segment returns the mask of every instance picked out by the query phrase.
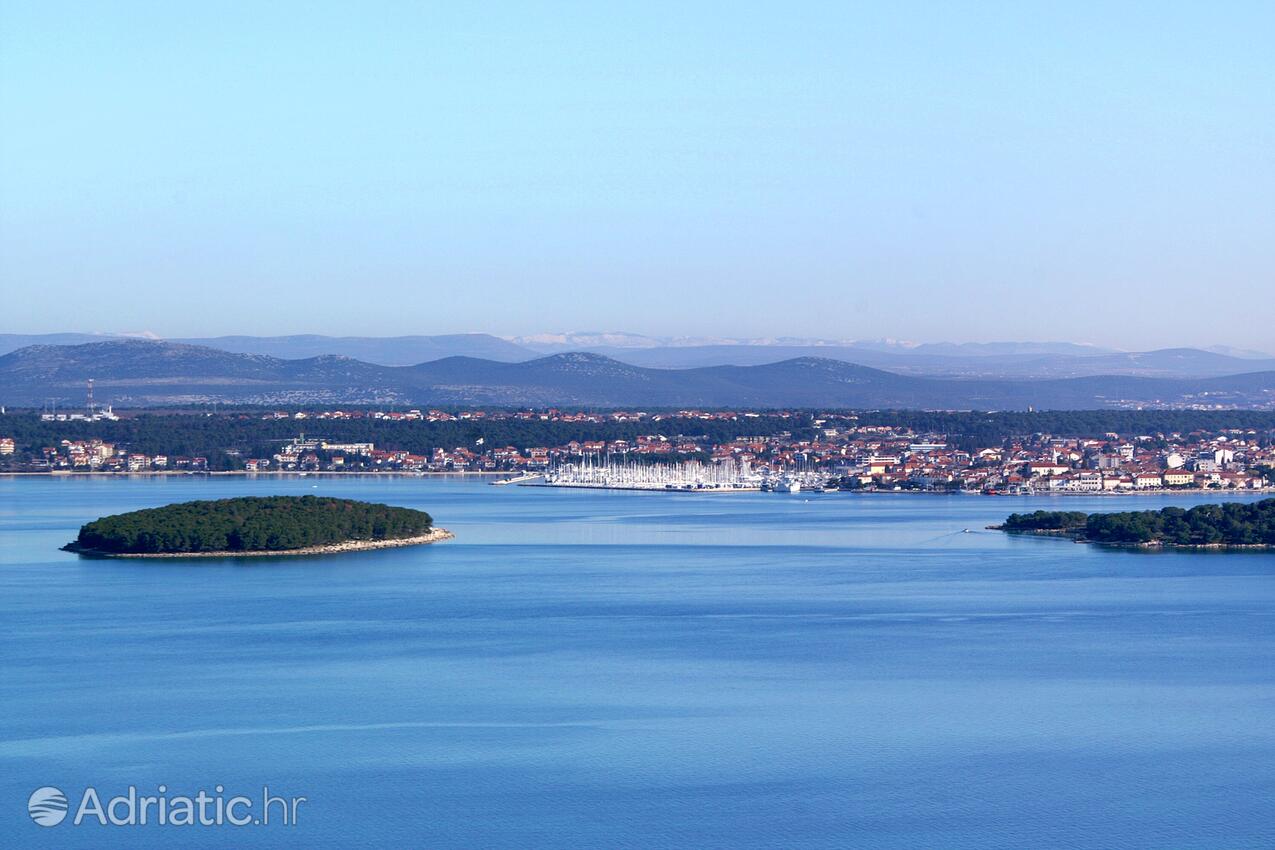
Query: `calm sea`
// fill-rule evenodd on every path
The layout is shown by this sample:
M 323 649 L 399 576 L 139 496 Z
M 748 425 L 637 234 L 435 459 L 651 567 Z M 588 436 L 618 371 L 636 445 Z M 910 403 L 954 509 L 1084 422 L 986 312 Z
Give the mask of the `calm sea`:
M 681 495 L 492 487 L 478 481 L 311 477 L 0 480 L 0 847 L 469 847 L 1268 848 L 1275 845 L 1275 554 L 1138 553 L 985 532 L 983 527 L 1023 508 L 1117 509 L 1191 503 L 1200 497 L 1010 499 L 905 495 Z M 100 515 L 189 499 L 274 494 L 330 494 L 427 509 L 458 538 L 442 545 L 310 559 L 172 562 L 91 561 L 58 551 L 82 523 Z M 74 811 L 89 786 L 105 801 L 133 786 L 150 795 L 163 783 L 171 796 L 224 787 L 226 796 L 304 796 L 295 826 L 166 826 L 36 825 L 27 814 L 28 795 L 41 785 L 61 788 Z

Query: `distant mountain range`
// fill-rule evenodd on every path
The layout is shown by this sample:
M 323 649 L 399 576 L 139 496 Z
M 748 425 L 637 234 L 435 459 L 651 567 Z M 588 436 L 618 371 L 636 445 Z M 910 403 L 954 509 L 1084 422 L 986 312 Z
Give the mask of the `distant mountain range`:
M 450 356 L 466 356 L 513 362 L 535 358 L 538 353 L 491 334 L 424 335 L 389 337 L 337 337 L 317 335 L 294 335 L 261 337 L 240 335 L 203 338 L 179 338 L 166 341 L 207 347 L 235 353 L 268 355 L 284 359 L 298 359 L 331 355 L 345 356 L 383 365 L 409 365 Z M 68 345 L 139 338 L 135 337 L 67 333 L 43 335 L 0 334 L 0 355 L 30 345 Z
M 613 331 L 553 333 L 511 337 L 512 342 L 542 353 L 584 350 L 723 347 L 847 348 L 900 353 L 967 355 L 1068 354 L 1073 355 L 1113 353 L 1117 350 L 1085 344 L 1066 342 L 920 343 L 892 339 L 858 340 L 781 337 L 730 338 L 718 337 L 655 337 Z
M 969 377 L 1026 379 L 1116 375 L 1155 377 L 1207 377 L 1275 369 L 1275 359 L 1253 360 L 1189 348 L 1124 353 L 1072 354 L 987 353 L 977 354 L 925 353 L 949 350 L 944 346 L 922 346 L 907 353 L 840 346 L 717 346 L 710 346 L 622 350 L 599 348 L 594 351 L 634 364 L 662 368 L 685 368 L 710 365 L 755 365 L 785 359 L 814 356 L 853 362 L 902 374 L 936 377 Z
M 596 353 L 563 353 L 514 363 L 456 355 L 409 366 L 384 366 L 334 354 L 292 360 L 261 354 L 235 353 L 204 346 L 144 340 L 122 340 L 74 345 L 35 345 L 0 356 L 0 404 L 39 406 L 56 399 L 61 406 L 80 406 L 87 378 L 95 379 L 97 400 L 124 406 L 166 405 L 217 402 L 260 404 L 358 404 L 677 407 L 896 407 L 956 409 L 1068 409 L 1199 403 L 1255 407 L 1275 403 L 1275 371 L 1252 372 L 1222 377 L 1173 379 L 1115 375 L 1041 380 L 931 378 L 905 375 L 828 358 L 799 357 L 766 364 L 663 369 L 632 365 Z
M 484 333 L 388 337 L 337 337 L 305 335 L 263 337 L 235 336 L 167 340 L 236 353 L 265 355 L 290 360 L 336 355 L 385 366 L 407 366 L 457 355 L 511 363 L 529 361 L 548 354 L 584 351 L 601 354 L 631 365 L 665 369 L 686 369 L 710 366 L 754 366 L 805 357 L 833 359 L 919 377 L 1001 378 L 1024 379 L 1120 375 L 1152 377 L 1213 377 L 1275 369 L 1275 357 L 1217 346 L 1215 350 L 1180 348 L 1141 352 L 1120 352 L 1089 345 L 1065 342 L 918 343 L 889 340 L 847 341 L 787 338 L 749 339 L 659 338 L 617 332 L 552 334 L 506 339 Z M 120 340 L 126 337 L 66 333 L 45 335 L 0 334 L 0 355 L 30 345 L 65 345 Z

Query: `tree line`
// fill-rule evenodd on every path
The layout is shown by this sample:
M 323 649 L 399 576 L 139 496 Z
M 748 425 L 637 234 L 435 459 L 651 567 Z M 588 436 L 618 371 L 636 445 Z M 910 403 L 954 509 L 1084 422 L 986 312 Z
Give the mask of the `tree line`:
M 80 548 L 118 554 L 192 553 L 222 551 L 275 551 L 327 545 L 354 540 L 400 539 L 429 533 L 433 518 L 424 511 L 342 499 L 310 496 L 296 497 L 274 496 L 188 502 L 104 517 L 81 527 L 76 543 Z
M 787 432 L 796 440 L 812 439 L 819 433 L 814 421 L 821 411 L 803 411 L 787 416 L 771 414 L 728 420 L 676 417 L 635 422 L 574 422 L 513 419 L 477 419 L 442 421 L 363 419 L 323 420 L 261 419 L 261 411 L 198 413 L 153 410 L 109 422 L 44 422 L 34 413 L 10 414 L 0 421 L 0 428 L 15 439 L 20 456 L 33 454 L 64 439 L 81 440 L 93 438 L 127 445 L 131 452 L 207 458 L 211 469 L 237 469 L 237 457 L 269 457 L 284 442 L 302 431 L 337 442 L 374 442 L 378 447 L 426 455 L 435 449 L 513 447 L 520 449 L 558 446 L 571 442 L 626 440 L 634 444 L 638 436 L 687 437 L 718 444 L 742 436 L 773 436 Z M 1018 412 L 940 412 L 905 410 L 843 411 L 856 419 L 844 423 L 834 419 L 825 425 L 873 425 L 909 428 L 916 432 L 945 434 L 952 445 L 967 450 L 1001 446 L 1008 438 L 1043 433 L 1096 438 L 1110 432 L 1127 435 L 1186 434 L 1197 431 L 1214 433 L 1227 429 L 1255 430 L 1261 445 L 1275 440 L 1275 411 L 1106 410 Z
M 1187 509 L 1172 507 L 1155 510 L 1086 514 L 1078 512 L 1038 511 L 1028 514 L 1010 514 L 1002 528 L 1008 531 L 1062 531 L 1092 542 L 1127 544 L 1162 544 L 1179 546 L 1230 545 L 1242 546 L 1261 545 L 1275 546 L 1275 498 L 1251 503 L 1236 502 L 1200 505 Z
M 83 440 L 94 438 L 126 445 L 131 452 L 206 457 L 212 469 L 235 468 L 235 459 L 224 454 L 230 449 L 245 457 L 268 457 L 300 432 L 340 443 L 373 442 L 379 448 L 429 455 L 438 447 L 448 451 L 464 446 L 478 452 L 495 447 L 512 446 L 518 449 L 559 446 L 571 442 L 627 440 L 634 445 L 639 436 L 691 437 L 718 444 L 744 435 L 771 436 L 790 431 L 797 438 L 811 438 L 815 432 L 809 417 L 764 416 L 733 421 L 680 418 L 638 422 L 572 422 L 508 419 L 459 420 L 434 422 L 420 420 L 334 419 L 318 420 L 262 419 L 260 414 L 172 414 L 149 412 L 112 421 L 84 422 L 44 422 L 35 414 L 10 415 L 2 421 L 7 436 L 13 436 L 21 453 L 38 453 L 41 447 L 57 445 L 62 439 Z

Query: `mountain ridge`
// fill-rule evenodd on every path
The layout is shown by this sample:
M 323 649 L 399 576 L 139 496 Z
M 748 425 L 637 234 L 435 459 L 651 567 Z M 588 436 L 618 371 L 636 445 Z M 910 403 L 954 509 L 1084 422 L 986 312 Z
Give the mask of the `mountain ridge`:
M 719 365 L 686 369 L 657 369 L 629 364 L 593 352 L 565 352 L 513 363 L 457 355 L 407 366 L 384 366 L 332 355 L 292 360 L 257 354 L 238 354 L 182 343 L 123 339 L 67 346 L 32 346 L 0 356 L 0 404 L 38 406 L 53 398 L 77 404 L 90 377 L 96 382 L 98 401 L 137 406 L 224 402 L 250 404 L 464 404 L 516 406 L 890 407 L 946 409 L 1047 409 L 1204 403 L 1237 406 L 1275 404 L 1275 371 L 1261 371 L 1204 379 L 1176 379 L 1113 375 L 1043 380 L 917 377 L 832 358 L 804 356 L 756 366 Z
M 386 337 L 333 337 L 309 334 L 270 337 L 234 336 L 171 339 L 167 342 L 202 346 L 235 353 L 259 354 L 288 359 L 302 359 L 324 355 L 343 356 L 382 366 L 410 366 L 451 356 L 468 356 L 501 362 L 522 362 L 554 353 L 589 350 L 632 365 L 653 368 L 689 368 L 720 365 L 761 365 L 804 356 L 828 357 L 913 376 L 1004 378 L 1057 378 L 1122 374 L 1150 377 L 1207 377 L 1275 369 L 1275 358 L 1240 349 L 1212 350 L 1181 347 L 1139 352 L 1122 352 L 1074 342 L 915 343 L 887 340 L 834 341 L 785 337 L 741 339 L 711 338 L 661 338 L 619 333 L 543 335 L 508 339 L 477 333 Z M 0 333 L 0 355 L 33 344 L 63 345 L 138 339 L 158 340 L 153 334 L 105 335 L 81 334 L 24 335 Z

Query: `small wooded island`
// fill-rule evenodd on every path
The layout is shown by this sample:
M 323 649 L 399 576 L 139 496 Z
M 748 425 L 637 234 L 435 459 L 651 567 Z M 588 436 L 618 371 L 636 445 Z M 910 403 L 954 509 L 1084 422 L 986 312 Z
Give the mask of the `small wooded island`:
M 108 557 L 166 557 L 322 554 L 438 542 L 452 536 L 447 530 L 434 528 L 432 517 L 424 511 L 337 498 L 273 496 L 187 502 L 104 517 L 82 526 L 77 539 L 63 548 L 68 551 Z
M 1252 503 L 1229 503 L 1200 505 L 1189 509 L 1170 507 L 1154 510 L 1089 514 L 1071 511 L 1038 511 L 1022 514 L 1011 514 L 1004 524 L 993 528 L 1011 533 L 1059 536 L 1085 542 L 1132 546 L 1234 548 L 1275 547 L 1275 498 Z

